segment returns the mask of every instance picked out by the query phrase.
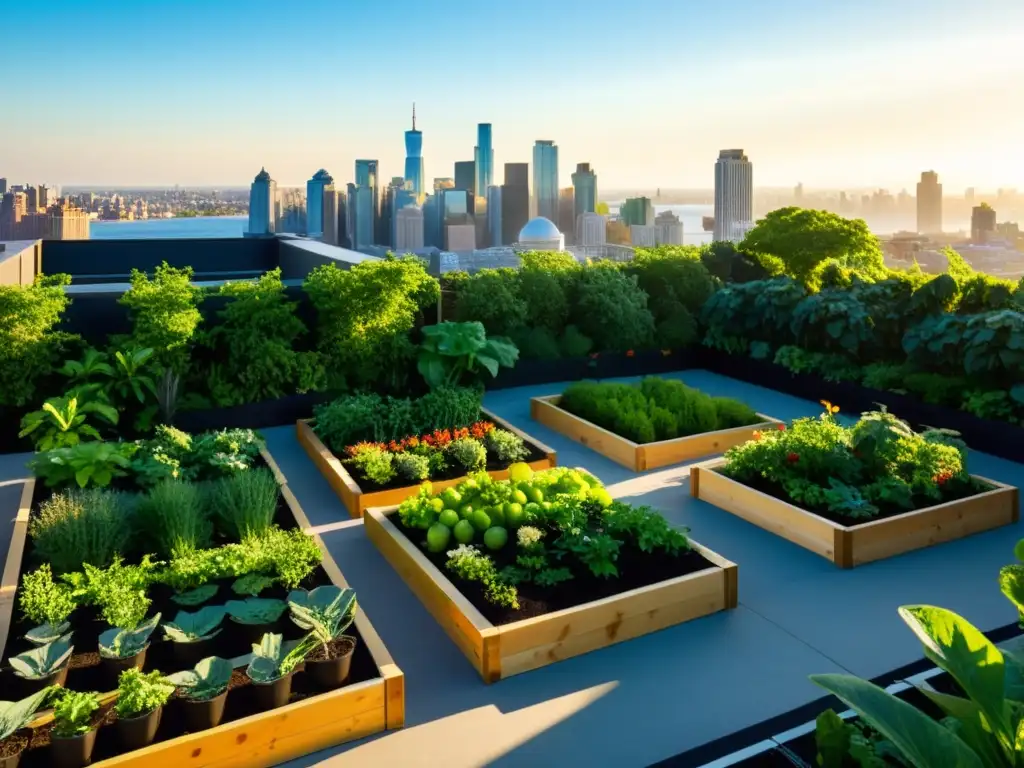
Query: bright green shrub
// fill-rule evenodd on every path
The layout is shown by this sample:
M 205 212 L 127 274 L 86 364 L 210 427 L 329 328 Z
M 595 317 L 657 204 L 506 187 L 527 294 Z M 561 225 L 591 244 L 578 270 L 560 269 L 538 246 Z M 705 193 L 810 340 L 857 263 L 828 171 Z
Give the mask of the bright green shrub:
M 464 438 L 451 441 L 445 449 L 446 457 L 450 463 L 469 473 L 479 471 L 486 467 L 487 459 L 487 454 L 486 450 L 481 442 L 472 438 Z
M 127 345 L 137 348 L 150 348 L 154 350 L 154 361 L 178 373 L 185 372 L 189 363 L 191 346 L 196 339 L 202 316 L 198 308 L 204 297 L 203 290 L 192 285 L 193 271 L 191 267 L 176 269 L 165 262 L 155 269 L 152 279 L 144 272 L 134 269 L 131 273 L 131 287 L 118 301 L 129 309 L 133 327 Z
M 393 434 L 388 439 L 397 439 L 414 434 L 424 434 L 439 429 L 451 429 L 467 427 L 479 420 L 483 393 L 481 389 L 460 387 L 443 387 L 431 391 L 425 395 L 411 402 L 414 426 L 412 430 L 403 434 Z
M 383 407 L 383 399 L 377 394 L 364 394 L 344 396 L 329 403 L 316 406 L 313 412 L 314 417 L 313 430 L 334 453 L 339 454 L 347 447 L 360 442 L 376 442 L 384 439 L 381 433 L 379 418 Z
M 903 379 L 901 388 L 930 404 L 956 406 L 961 402 L 963 392 L 968 383 L 964 377 L 952 376 L 936 373 L 915 371 L 906 374 Z
M 428 457 L 405 452 L 393 454 L 392 464 L 398 477 L 411 483 L 417 483 L 427 479 L 430 472 L 430 463 Z
M 594 343 L 592 339 L 584 334 L 577 325 L 568 325 L 565 329 L 559 343 L 562 356 L 569 358 L 577 358 L 586 356 L 594 349 Z
M 576 303 L 570 317 L 584 334 L 592 338 L 598 350 L 619 352 L 650 347 L 654 339 L 654 319 L 647 307 L 647 296 L 638 286 L 636 277 L 628 277 L 613 265 L 601 263 L 583 270 L 578 283 Z
M 92 489 L 57 493 L 41 504 L 39 510 L 30 517 L 29 532 L 36 555 L 41 559 L 51 564 L 55 573 L 65 573 L 81 569 L 83 562 L 98 567 L 107 567 L 117 555 L 126 555 L 132 538 L 132 501 L 129 494 L 103 489 Z
M 528 310 L 526 302 L 519 296 L 519 276 L 514 269 L 485 269 L 469 277 L 457 292 L 456 320 L 460 322 L 477 321 L 483 323 L 488 335 L 504 336 L 526 323 Z
M 395 478 L 394 455 L 383 448 L 371 445 L 366 445 L 359 448 L 349 459 L 350 464 L 356 468 L 359 473 L 377 485 L 385 486 Z
M 638 248 L 629 270 L 638 277 L 638 285 L 650 296 L 649 304 L 660 320 L 670 314 L 680 305 L 692 313 L 697 312 L 717 288 L 717 283 L 700 259 L 700 249 L 692 246 L 662 246 L 650 249 Z
M 956 310 L 958 314 L 973 314 L 1009 308 L 1016 308 L 1013 301 L 1015 286 L 1011 281 L 992 277 L 984 274 L 977 273 L 960 284 L 961 296 Z
M 655 338 L 657 346 L 664 349 L 679 349 L 687 347 L 695 343 L 698 338 L 698 331 L 697 322 L 693 314 L 684 307 L 679 306 L 666 316 L 656 322 Z
M 537 328 L 521 328 L 513 331 L 510 338 L 519 349 L 522 359 L 547 360 L 553 360 L 562 357 L 562 352 L 558 340 L 552 332 L 546 328 L 539 327 Z
M 552 333 L 557 332 L 564 328 L 569 314 L 569 303 L 564 284 L 555 273 L 535 268 L 525 267 L 519 271 L 519 296 L 525 307 L 525 325 L 532 329 L 543 329 Z
M 731 398 L 723 397 L 713 397 L 712 400 L 715 406 L 717 418 L 716 429 L 728 429 L 758 423 L 762 420 L 754 409 L 742 402 Z

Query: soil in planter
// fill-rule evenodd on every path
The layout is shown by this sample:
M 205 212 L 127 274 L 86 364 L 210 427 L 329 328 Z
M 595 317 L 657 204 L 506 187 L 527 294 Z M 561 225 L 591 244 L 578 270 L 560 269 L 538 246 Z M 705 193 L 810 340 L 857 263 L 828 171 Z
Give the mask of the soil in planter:
M 388 518 L 459 590 L 493 625 L 502 625 L 576 606 L 707 569 L 718 567 L 693 549 L 674 557 L 660 552 L 645 553 L 630 545 L 622 545 L 616 563 L 621 577 L 607 579 L 595 577 L 588 570 L 574 569 L 575 578 L 550 588 L 543 588 L 533 584 L 517 585 L 520 609 L 516 610 L 493 604 L 486 599 L 484 589 L 479 583 L 460 579 L 445 567 L 447 552 L 431 553 L 424 549 L 425 531 L 406 528 L 396 514 Z M 514 563 L 518 548 L 510 544 L 496 552 L 489 551 L 498 570 Z
M 29 746 L 30 739 L 28 734 L 20 732 L 12 735 L 6 739 L 0 742 L 0 761 L 4 760 L 19 754 Z
M 907 510 L 899 506 L 881 504 L 879 513 L 871 517 L 861 517 L 855 518 L 837 514 L 822 508 L 813 508 L 791 499 L 780 484 L 761 478 L 751 482 L 743 481 L 743 485 L 829 520 L 843 526 L 850 527 L 898 516 L 935 506 L 972 497 L 988 491 L 995 490 L 995 487 L 978 481 L 960 482 L 951 481 L 945 485 L 941 501 L 920 495 L 914 497 L 914 510 Z M 719 474 L 729 477 L 724 471 Z

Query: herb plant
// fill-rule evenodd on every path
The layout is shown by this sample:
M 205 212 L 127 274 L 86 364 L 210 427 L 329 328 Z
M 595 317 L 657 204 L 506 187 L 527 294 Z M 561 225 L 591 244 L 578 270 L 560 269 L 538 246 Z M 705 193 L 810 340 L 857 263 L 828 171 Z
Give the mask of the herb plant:
M 100 655 L 109 658 L 128 658 L 136 655 L 148 646 L 150 637 L 152 633 L 160 621 L 161 616 L 158 612 L 152 618 L 136 627 L 128 628 L 113 627 L 100 634 L 98 644 Z
M 132 536 L 132 504 L 129 495 L 120 492 L 98 489 L 83 491 L 68 491 L 56 493 L 41 504 L 38 513 L 31 516 L 29 530 L 36 553 L 59 573 L 69 572 L 78 569 L 84 562 L 101 568 L 109 565 L 115 557 L 126 553 Z
M 138 516 L 148 538 L 160 556 L 174 556 L 208 546 L 212 536 L 212 525 L 209 520 L 200 487 L 195 484 L 181 480 L 165 480 L 154 487 L 140 500 Z
M 24 575 L 18 592 L 20 607 L 27 618 L 39 625 L 26 634 L 26 638 L 37 644 L 44 644 L 53 641 L 65 633 L 69 627 L 68 619 L 77 605 L 72 590 L 69 586 L 55 582 L 49 564 L 44 564 L 35 570 Z
M 119 677 L 118 693 L 115 709 L 119 718 L 124 719 L 136 718 L 147 714 L 167 703 L 175 689 L 175 685 L 170 682 L 158 671 L 146 673 L 132 667 L 122 672 Z
M 211 639 L 221 632 L 220 625 L 226 613 L 226 608 L 222 606 L 207 606 L 193 613 L 182 611 L 178 612 L 173 622 L 164 622 L 163 628 L 168 638 L 177 643 L 191 643 Z
M 272 586 L 277 582 L 277 578 L 256 573 L 251 573 L 243 576 L 236 580 L 232 585 L 232 590 L 235 594 L 253 596 L 257 596 L 262 592 Z
M 269 684 L 292 673 L 318 642 L 312 635 L 306 635 L 302 640 L 282 642 L 282 635 L 269 633 L 263 636 L 260 644 L 253 644 L 252 658 L 247 669 L 247 674 L 256 684 Z
M 92 720 L 94 714 L 100 707 L 99 694 L 91 692 L 81 692 L 64 689 L 59 689 L 53 708 L 54 723 L 53 734 L 58 738 L 72 738 L 88 732 L 93 728 Z
M 343 589 L 333 586 L 322 586 L 310 591 L 292 591 L 288 597 L 288 604 L 293 622 L 302 629 L 307 631 L 326 649 L 333 640 L 343 635 L 355 618 L 357 607 L 355 590 Z
M 191 670 L 182 671 L 168 676 L 166 680 L 184 690 L 187 699 L 191 701 L 207 701 L 220 695 L 226 691 L 233 674 L 233 668 L 231 662 L 219 657 L 214 656 L 203 659 Z
M 62 487 L 76 485 L 81 488 L 95 487 L 106 488 L 116 478 L 127 477 L 131 464 L 131 457 L 136 453 L 136 445 L 129 443 L 119 443 L 95 441 L 88 441 L 69 447 L 55 449 L 35 454 L 28 464 L 35 475 L 43 480 L 48 487 Z
M 273 524 L 280 489 L 270 469 L 260 467 L 212 482 L 207 488 L 205 502 L 211 512 L 217 528 L 222 534 L 235 541 L 240 541 L 251 536 L 263 536 Z
M 73 651 L 70 634 L 46 644 L 39 646 L 10 658 L 9 663 L 18 677 L 31 680 L 40 680 L 56 672 L 68 662 Z

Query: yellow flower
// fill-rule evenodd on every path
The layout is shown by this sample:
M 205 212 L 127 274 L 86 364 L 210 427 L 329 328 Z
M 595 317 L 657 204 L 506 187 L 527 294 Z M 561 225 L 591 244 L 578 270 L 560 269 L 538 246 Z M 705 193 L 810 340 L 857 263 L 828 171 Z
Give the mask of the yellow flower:
M 820 402 L 824 407 L 826 411 L 829 415 L 834 414 L 839 412 L 839 407 L 831 404 L 830 401 L 822 400 L 818 402 Z

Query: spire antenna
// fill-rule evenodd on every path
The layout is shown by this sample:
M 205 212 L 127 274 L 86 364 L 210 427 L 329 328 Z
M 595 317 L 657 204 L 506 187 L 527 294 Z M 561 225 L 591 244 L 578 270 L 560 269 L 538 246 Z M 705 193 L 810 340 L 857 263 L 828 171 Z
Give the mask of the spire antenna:
M 412 115 L 412 130 L 416 131 L 416 121 L 415 102 L 413 102 Z

